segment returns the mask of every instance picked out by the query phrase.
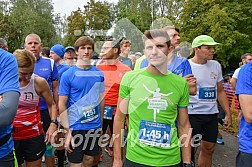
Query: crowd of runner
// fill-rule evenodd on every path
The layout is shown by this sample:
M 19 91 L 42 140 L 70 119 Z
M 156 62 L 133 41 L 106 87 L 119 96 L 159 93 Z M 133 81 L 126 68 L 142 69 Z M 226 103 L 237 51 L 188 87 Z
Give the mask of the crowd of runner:
M 214 59 L 216 42 L 208 35 L 197 36 L 192 43 L 193 54 L 191 59 L 187 59 L 190 55 L 190 51 L 180 46 L 179 29 L 169 26 L 159 29 L 146 30 L 143 35 L 144 53 L 138 52 L 134 53 L 130 51 L 131 41 L 124 38 L 117 40 L 113 39 L 104 41 L 101 49 L 97 55 L 94 51 L 95 42 L 91 37 L 85 36 L 78 37 L 73 46 L 64 47 L 60 43 L 50 47 L 43 47 L 40 37 L 36 34 L 30 34 L 26 36 L 23 49 L 17 49 L 13 54 L 9 52 L 7 42 L 0 37 L 0 167 L 22 166 L 24 163 L 26 167 L 40 167 L 44 160 L 47 167 L 57 166 L 62 167 L 68 163 L 72 167 L 97 167 L 99 162 L 102 167 L 103 149 L 110 155 L 113 167 L 146 167 L 151 166 L 174 167 L 211 167 L 216 142 L 224 143 L 221 136 L 218 132 L 218 121 L 226 128 L 230 128 L 232 121 L 230 106 L 234 102 L 239 114 L 240 125 L 239 130 L 239 141 L 240 147 L 235 166 L 240 167 L 249 167 L 252 163 L 252 65 L 252 54 L 248 53 L 241 56 L 243 64 L 234 74 L 223 79 L 221 65 Z M 201 147 L 199 155 L 196 159 L 195 154 L 199 146 Z

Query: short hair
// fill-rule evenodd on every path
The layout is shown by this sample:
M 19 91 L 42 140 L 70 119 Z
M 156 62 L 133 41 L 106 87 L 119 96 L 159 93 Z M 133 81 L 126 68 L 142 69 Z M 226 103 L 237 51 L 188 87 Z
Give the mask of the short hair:
M 112 44 L 112 48 L 117 48 L 118 50 L 118 54 L 120 54 L 120 40 L 115 40 L 117 39 L 108 38 L 110 39 L 106 39 L 104 42 L 104 43 L 107 42 L 111 42 Z
M 167 31 L 171 29 L 175 29 L 175 32 L 176 30 L 179 34 L 180 32 L 179 28 L 172 26 L 167 26 L 161 29 L 165 29 L 163 30 Z
M 17 49 L 17 51 L 16 49 L 14 53 L 13 53 L 17 60 L 18 66 L 19 67 L 27 67 L 34 66 L 36 61 L 36 58 L 33 53 L 27 50 L 23 49 Z
M 8 50 L 8 47 L 7 42 L 4 38 L 0 38 L 0 48 L 5 49 L 3 50 Z
M 41 43 L 41 37 L 40 39 L 39 35 L 35 34 L 31 34 L 27 35 L 25 39 L 25 43 L 27 43 L 28 38 L 31 37 L 36 37 L 39 43 Z
M 41 52 L 42 55 L 49 57 L 50 53 L 50 48 L 48 47 L 43 47 L 42 51 Z
M 7 42 L 4 38 L 0 38 L 0 46 L 7 46 Z
M 95 43 L 93 39 L 91 37 L 87 36 L 83 36 L 79 37 L 76 41 L 74 45 L 76 51 L 78 51 L 79 47 L 82 46 L 87 45 L 91 45 L 92 47 L 93 52 L 94 50 L 94 43 Z
M 252 56 L 252 53 L 246 53 L 242 55 L 241 54 L 241 59 L 246 59 L 247 56 Z
M 130 44 L 131 46 L 131 41 L 126 39 L 122 39 L 124 40 L 121 40 L 120 45 L 121 48 L 123 44 Z
M 169 48 L 171 44 L 169 36 L 165 30 L 161 29 L 153 29 L 151 30 L 146 30 L 143 35 L 143 41 L 145 44 L 145 41 L 149 39 L 153 39 L 157 37 L 164 37 L 167 45 L 168 47 Z

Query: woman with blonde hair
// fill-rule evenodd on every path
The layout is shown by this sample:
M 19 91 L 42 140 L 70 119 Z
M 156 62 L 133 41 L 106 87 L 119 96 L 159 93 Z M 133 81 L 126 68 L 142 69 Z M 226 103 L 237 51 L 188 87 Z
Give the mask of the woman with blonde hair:
M 57 128 L 56 124 L 47 130 L 46 135 L 46 140 L 43 133 L 41 120 L 39 108 L 39 98 L 42 97 L 44 98 L 48 106 L 50 113 L 55 112 L 56 106 L 54 102 L 48 85 L 45 79 L 38 76 L 33 73 L 36 59 L 32 52 L 27 50 L 23 50 L 17 49 L 14 53 L 18 63 L 18 71 L 21 95 L 20 95 L 17 113 L 14 119 L 13 126 L 13 134 L 14 144 L 18 165 L 21 166 L 25 162 L 26 167 L 41 167 L 42 157 L 46 149 L 46 145 L 45 140 L 47 143 L 51 141 L 51 137 L 53 133 Z M 53 120 L 57 118 L 52 118 Z

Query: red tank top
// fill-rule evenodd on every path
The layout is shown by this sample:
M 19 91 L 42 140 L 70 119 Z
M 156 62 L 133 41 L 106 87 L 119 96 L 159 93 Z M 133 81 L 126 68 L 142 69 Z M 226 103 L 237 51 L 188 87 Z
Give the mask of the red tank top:
M 30 82 L 24 87 L 20 88 L 21 96 L 20 94 L 17 113 L 14 119 L 13 126 L 14 130 L 13 132 L 13 136 L 14 140 L 22 140 L 32 138 L 40 135 L 43 133 L 39 107 L 39 97 L 36 92 L 35 90 L 34 83 L 34 73 L 31 77 Z

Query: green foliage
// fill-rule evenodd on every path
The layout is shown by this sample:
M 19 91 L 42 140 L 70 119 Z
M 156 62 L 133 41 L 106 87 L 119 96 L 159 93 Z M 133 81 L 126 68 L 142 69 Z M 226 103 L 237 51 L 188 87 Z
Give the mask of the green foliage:
M 142 40 L 142 33 L 157 24 L 156 19 L 164 18 L 168 19 L 177 27 L 181 29 L 181 41 L 186 41 L 191 42 L 196 36 L 204 34 L 212 36 L 216 41 L 222 43 L 216 48 L 217 58 L 226 70 L 233 70 L 238 67 L 238 63 L 240 60 L 240 55 L 248 52 L 252 52 L 252 34 L 251 36 L 252 28 L 252 0 L 229 0 L 225 1 L 219 0 L 119 0 L 117 4 L 109 3 L 109 0 L 105 1 L 99 1 L 91 0 L 82 7 L 77 10 L 72 12 L 70 16 L 66 16 L 62 19 L 59 14 L 53 14 L 52 0 L 11 0 L 7 1 L 0 1 L 0 37 L 6 37 L 11 51 L 21 47 L 24 41 L 25 36 L 31 33 L 36 33 L 41 36 L 42 41 L 46 47 L 62 41 L 60 35 L 64 34 L 64 46 L 73 45 L 77 38 L 81 35 L 89 35 L 97 41 L 102 41 L 108 34 L 118 39 L 125 37 L 132 41 L 132 51 L 142 51 L 143 47 Z M 110 29 L 112 34 L 105 33 Z M 103 44 L 99 42 L 99 46 Z
M 69 17 L 67 18 L 68 22 L 68 31 L 66 36 L 64 45 L 73 45 L 76 40 L 81 35 L 88 35 L 95 39 L 97 41 L 103 40 L 105 35 L 107 34 L 103 34 L 104 30 L 107 30 L 111 28 L 115 16 L 110 10 L 110 4 L 106 2 L 102 2 L 91 0 L 91 1 L 87 3 L 88 4 L 84 6 L 84 10 L 78 9 L 77 11 L 73 11 Z M 79 31 L 79 33 L 77 34 L 73 32 Z
M 238 0 L 231 1 L 209 0 L 192 0 L 188 1 L 184 0 L 183 7 L 179 22 L 182 28 L 181 34 L 184 40 L 191 42 L 196 36 L 204 34 L 212 36 L 215 40 L 221 43 L 216 49 L 217 58 L 221 63 L 224 67 L 231 66 L 233 70 L 238 66 L 239 58 L 241 54 L 252 51 L 250 46 L 252 41 L 251 40 L 251 14 L 252 10 L 251 2 Z
M 18 40 L 17 41 L 18 33 L 16 30 L 14 25 L 10 22 L 9 17 L 10 19 L 9 15 L 3 15 L 1 12 L 0 14 L 0 37 L 4 37 L 8 42 L 8 46 L 10 51 L 14 51 L 17 47 L 18 45 L 20 48 L 20 44 Z
M 1 20 L 0 31 L 0 35 L 7 39 L 10 51 L 14 51 L 14 50 L 23 46 L 24 40 L 27 35 L 31 33 L 37 33 L 41 38 L 44 46 L 51 46 L 55 44 L 59 39 L 60 41 L 60 36 L 56 34 L 55 24 L 58 24 L 57 20 L 54 19 L 53 8 L 51 0 L 11 0 L 6 2 L 3 6 L 1 2 L 0 4 L 2 13 L 0 13 Z M 5 7 L 8 6 L 8 8 Z
M 13 1 L 13 6 L 11 10 L 10 19 L 12 23 L 14 23 L 17 30 L 19 34 L 19 42 L 22 43 L 27 35 L 31 33 L 35 33 L 39 35 L 41 38 L 45 46 L 52 46 L 56 41 L 56 34 L 55 29 L 53 23 L 54 23 L 53 16 L 52 11 L 53 13 L 53 8 L 50 0 L 17 0 Z
M 78 39 L 81 34 L 84 34 L 85 30 L 84 19 L 83 14 L 79 8 L 77 11 L 73 11 L 69 17 L 67 17 L 68 25 L 68 29 L 67 34 L 65 38 L 64 44 L 65 46 L 69 45 L 73 45 L 76 40 Z
M 136 51 L 134 52 L 138 51 L 142 52 L 143 48 L 142 37 L 142 33 L 146 30 L 150 29 L 151 24 L 153 20 L 153 16 L 151 11 L 153 11 L 152 6 L 153 5 L 151 0 L 141 0 L 143 1 L 135 0 L 119 0 L 118 4 L 116 6 L 118 13 L 116 25 L 114 30 L 113 37 L 119 39 L 123 37 L 125 37 L 130 40 L 131 40 L 132 45 L 131 50 Z

